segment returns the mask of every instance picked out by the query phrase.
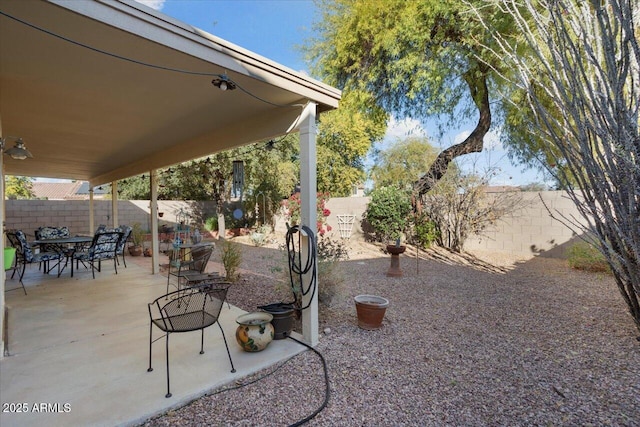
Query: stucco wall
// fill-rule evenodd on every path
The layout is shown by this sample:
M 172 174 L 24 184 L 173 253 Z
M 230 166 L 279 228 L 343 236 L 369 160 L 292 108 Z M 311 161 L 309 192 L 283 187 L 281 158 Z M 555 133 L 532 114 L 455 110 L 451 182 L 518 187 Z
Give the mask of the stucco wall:
M 579 212 L 563 191 L 549 191 L 537 193 L 524 191 L 522 207 L 510 215 L 499 220 L 495 226 L 490 227 L 481 235 L 468 238 L 465 248 L 496 251 L 503 251 L 531 256 L 542 254 L 553 256 L 562 256 L 567 243 L 576 236 L 565 225 L 551 218 L 545 204 L 559 217 L 563 216 L 580 220 Z M 6 228 L 24 229 L 29 235 L 40 225 L 68 226 L 72 234 L 93 232 L 89 229 L 89 201 L 11 200 L 6 200 Z M 344 198 L 331 198 L 325 206 L 332 212 L 326 221 L 333 229 L 330 235 L 340 237 L 338 215 L 354 215 L 355 218 L 351 232 L 352 239 L 362 238 L 363 233 L 361 223 L 369 198 L 365 197 L 348 197 Z M 194 217 L 203 219 L 215 214 L 215 202 L 159 201 L 159 211 L 164 213 L 158 224 L 175 224 L 181 209 Z M 149 229 L 149 201 L 119 201 L 118 206 L 119 224 L 141 223 L 145 229 Z M 111 210 L 111 201 L 107 200 L 94 201 L 96 211 L 95 224 L 112 225 Z M 281 216 L 276 218 L 276 230 L 286 231 L 286 218 Z

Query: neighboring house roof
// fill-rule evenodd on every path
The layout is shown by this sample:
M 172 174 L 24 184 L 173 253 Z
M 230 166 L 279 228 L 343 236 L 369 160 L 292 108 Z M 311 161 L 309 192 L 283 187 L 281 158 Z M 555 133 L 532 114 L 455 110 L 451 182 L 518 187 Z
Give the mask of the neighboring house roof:
M 89 184 L 85 180 L 65 183 L 37 182 L 32 183 L 32 188 L 35 198 L 51 200 L 82 200 L 89 199 Z M 94 198 L 103 198 L 106 193 L 104 190 L 94 189 Z

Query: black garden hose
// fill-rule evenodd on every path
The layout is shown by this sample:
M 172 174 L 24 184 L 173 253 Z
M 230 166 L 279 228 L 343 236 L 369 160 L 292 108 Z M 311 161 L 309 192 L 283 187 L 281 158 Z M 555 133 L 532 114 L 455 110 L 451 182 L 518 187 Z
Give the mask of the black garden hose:
M 327 366 L 326 361 L 324 357 L 321 353 L 311 346 L 290 336 L 288 338 L 308 348 L 314 352 L 319 356 L 323 366 L 325 381 L 325 396 L 324 400 L 320 406 L 311 414 L 303 419 L 298 421 L 295 423 L 290 425 L 289 427 L 295 427 L 300 426 L 308 422 L 324 409 L 327 405 L 329 401 L 330 397 L 330 385 Z
M 296 225 L 290 227 L 287 225 L 288 229 L 286 235 L 288 258 L 291 286 L 294 299 L 290 304 L 297 310 L 301 311 L 309 307 L 317 289 L 316 243 L 314 233 L 309 227 Z M 302 264 L 302 236 L 303 232 L 307 237 L 307 257 L 304 267 Z M 303 281 L 304 274 L 312 273 L 309 283 L 305 288 Z M 311 293 L 311 297 L 307 306 L 302 306 L 302 297 L 306 296 Z M 297 251 L 294 235 L 298 232 Z M 296 291 L 296 280 L 298 283 L 299 292 Z M 300 301 L 298 301 L 298 295 L 300 295 Z

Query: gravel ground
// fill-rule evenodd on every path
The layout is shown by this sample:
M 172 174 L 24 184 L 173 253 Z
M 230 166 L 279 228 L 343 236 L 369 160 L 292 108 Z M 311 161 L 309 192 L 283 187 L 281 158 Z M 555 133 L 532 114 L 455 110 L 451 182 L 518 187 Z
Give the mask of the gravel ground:
M 637 331 L 611 276 L 572 271 L 563 260 L 538 257 L 530 260 L 487 253 L 461 257 L 442 251 L 422 252 L 418 262 L 413 252 L 400 256 L 404 278 L 386 278 L 389 259 L 378 246 L 352 242 L 349 261 L 338 263 L 345 283 L 329 307 L 320 306 L 320 342 L 316 349 L 326 358 L 331 390 L 328 405 L 306 425 L 315 426 L 532 426 L 640 426 L 640 344 Z M 309 350 L 285 362 L 228 386 L 237 388 L 224 391 L 216 390 L 186 406 L 149 421 L 144 426 L 287 426 L 307 417 L 323 403 L 325 389 L 321 358 Z M 276 286 L 285 262 L 281 251 L 273 248 L 243 247 L 242 280 L 229 291 L 229 302 L 251 312 L 259 305 L 291 299 L 282 287 Z M 382 330 L 368 331 L 358 328 L 353 298 L 356 294 L 376 294 L 390 299 Z

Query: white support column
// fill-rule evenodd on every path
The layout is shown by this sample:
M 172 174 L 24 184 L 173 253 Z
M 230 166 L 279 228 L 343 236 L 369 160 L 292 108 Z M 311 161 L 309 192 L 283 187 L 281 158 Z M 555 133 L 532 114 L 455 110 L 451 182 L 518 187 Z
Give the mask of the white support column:
M 157 195 L 158 191 L 157 170 L 152 170 L 150 173 L 150 213 L 151 219 L 150 223 L 152 240 L 152 274 L 158 274 L 160 262 L 159 257 L 159 248 L 158 225 L 158 210 Z
M 310 101 L 303 110 L 299 129 L 300 149 L 300 180 L 301 202 L 301 223 L 317 233 L 317 184 L 316 179 L 317 175 L 316 142 L 316 104 Z M 311 302 L 309 306 L 302 314 L 302 327 L 304 340 L 311 346 L 315 346 L 319 342 L 318 331 L 319 326 L 318 317 L 318 300 L 317 291 L 304 297 L 301 305 L 306 306 Z M 305 284 L 311 283 L 313 273 L 307 273 L 303 279 Z M 307 237 L 303 237 L 301 244 L 301 250 L 306 250 L 308 245 Z M 303 259 L 311 254 L 302 253 Z
M 94 191 L 92 183 L 90 181 L 89 186 L 89 226 L 88 235 L 93 235 L 96 229 L 95 224 L 95 212 L 94 195 Z
M 117 181 L 113 181 L 111 184 L 111 194 L 112 202 L 111 206 L 112 210 L 113 226 L 114 228 L 119 226 L 118 209 L 118 198 L 117 185 Z
M 3 232 L 2 238 L 0 240 L 0 249 L 2 252 L 2 262 L 4 266 L 4 255 L 5 239 L 4 234 L 6 214 L 5 207 L 5 172 L 3 159 L 4 153 L 3 154 L 4 146 L 0 150 L 0 170 L 1 174 L 0 185 L 0 224 L 2 224 Z M 0 358 L 1 360 L 4 356 L 5 323 L 4 325 L 5 317 L 5 276 L 4 271 L 0 276 Z M 0 140 L 2 137 L 1 119 L 0 122 Z

